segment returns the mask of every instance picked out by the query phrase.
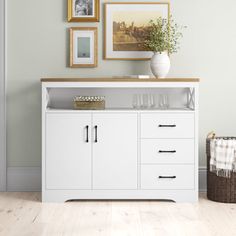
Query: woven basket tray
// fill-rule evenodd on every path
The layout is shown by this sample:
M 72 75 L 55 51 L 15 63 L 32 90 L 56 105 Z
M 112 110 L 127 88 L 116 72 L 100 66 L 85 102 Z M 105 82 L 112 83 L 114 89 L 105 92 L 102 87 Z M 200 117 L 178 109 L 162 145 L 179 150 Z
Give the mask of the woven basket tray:
M 74 101 L 74 107 L 75 109 L 84 110 L 100 110 L 105 109 L 105 101 Z
M 207 139 L 206 142 L 207 165 L 207 195 L 208 199 L 218 202 L 229 203 L 236 203 L 236 173 L 232 172 L 231 177 L 229 178 L 220 177 L 218 176 L 214 173 L 210 172 L 210 140 L 212 139 Z M 236 139 L 236 137 L 218 137 L 216 138 L 232 139 Z

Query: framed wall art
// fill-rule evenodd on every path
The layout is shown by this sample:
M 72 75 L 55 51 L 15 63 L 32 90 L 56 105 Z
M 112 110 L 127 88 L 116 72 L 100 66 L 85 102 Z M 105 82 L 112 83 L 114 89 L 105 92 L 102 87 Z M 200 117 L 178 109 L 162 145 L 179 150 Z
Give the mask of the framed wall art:
M 95 27 L 73 27 L 71 28 L 70 29 L 70 67 L 97 67 L 97 47 L 98 43 L 97 40 L 97 28 Z
M 100 13 L 100 0 L 68 0 L 68 21 L 71 22 L 97 22 L 99 21 Z
M 170 12 L 170 8 L 169 3 L 139 2 L 116 2 L 114 3 L 106 3 L 105 6 L 104 41 L 104 59 L 117 60 L 147 60 L 151 58 L 152 52 L 146 50 L 144 46 L 144 41 L 146 36 L 148 32 L 148 25 L 151 20 L 156 20 L 159 16 L 169 20 Z

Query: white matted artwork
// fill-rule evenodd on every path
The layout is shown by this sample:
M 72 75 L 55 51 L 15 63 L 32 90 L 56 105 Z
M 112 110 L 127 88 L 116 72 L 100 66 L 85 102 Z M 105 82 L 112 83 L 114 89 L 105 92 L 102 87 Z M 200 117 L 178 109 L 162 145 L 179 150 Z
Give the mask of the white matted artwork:
M 99 14 L 100 4 L 100 0 L 68 0 L 68 21 L 73 22 L 94 22 L 99 21 Z
M 119 60 L 147 60 L 151 58 L 153 54 L 152 52 L 146 50 L 144 46 L 145 37 L 146 37 L 148 33 L 148 29 L 150 21 L 161 17 L 165 19 L 169 19 L 170 12 L 170 8 L 169 3 L 154 3 L 136 2 L 129 3 L 123 2 L 118 2 L 114 3 L 105 3 L 105 18 L 104 35 L 105 39 L 104 46 L 104 59 Z
M 73 27 L 71 28 L 70 29 L 70 67 L 96 67 L 97 65 L 97 28 L 95 27 Z

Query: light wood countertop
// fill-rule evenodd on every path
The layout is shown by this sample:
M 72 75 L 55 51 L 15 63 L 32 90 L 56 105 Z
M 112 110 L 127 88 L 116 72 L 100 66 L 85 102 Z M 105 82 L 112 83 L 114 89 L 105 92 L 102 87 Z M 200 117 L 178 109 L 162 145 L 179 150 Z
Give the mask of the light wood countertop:
M 158 79 L 154 78 L 146 79 L 142 79 L 126 77 L 103 77 L 99 78 L 99 77 L 97 78 L 43 78 L 42 77 L 41 82 L 200 82 L 200 79 L 196 78 L 172 78 Z

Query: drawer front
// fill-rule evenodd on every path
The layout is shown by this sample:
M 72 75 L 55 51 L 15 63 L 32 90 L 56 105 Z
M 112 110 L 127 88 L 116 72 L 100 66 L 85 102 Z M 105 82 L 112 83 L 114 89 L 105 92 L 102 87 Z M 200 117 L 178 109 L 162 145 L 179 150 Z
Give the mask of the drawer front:
M 141 163 L 146 164 L 152 163 L 161 164 L 193 164 L 194 162 L 194 139 L 142 139 L 141 142 Z
M 154 114 L 141 114 L 141 138 L 194 138 L 194 114 L 161 114 L 156 113 Z
M 142 165 L 141 168 L 141 189 L 187 189 L 194 189 L 194 165 Z

